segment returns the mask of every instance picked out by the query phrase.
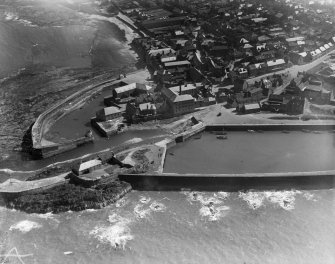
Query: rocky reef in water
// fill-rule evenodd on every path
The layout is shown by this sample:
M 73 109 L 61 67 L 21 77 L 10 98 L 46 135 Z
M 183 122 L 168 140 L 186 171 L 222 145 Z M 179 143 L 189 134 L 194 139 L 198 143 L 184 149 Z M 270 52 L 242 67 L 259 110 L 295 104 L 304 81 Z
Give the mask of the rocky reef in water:
M 29 213 L 49 213 L 47 212 L 57 213 L 69 211 L 79 211 L 87 209 L 99 209 L 117 201 L 117 200 L 121 198 L 132 189 L 130 184 L 111 177 L 103 180 L 96 185 L 90 188 L 87 188 L 77 185 L 71 183 L 57 186 L 47 190 L 34 193 L 20 195 L 20 196 L 8 199 L 5 199 L 6 207 L 11 208 Z

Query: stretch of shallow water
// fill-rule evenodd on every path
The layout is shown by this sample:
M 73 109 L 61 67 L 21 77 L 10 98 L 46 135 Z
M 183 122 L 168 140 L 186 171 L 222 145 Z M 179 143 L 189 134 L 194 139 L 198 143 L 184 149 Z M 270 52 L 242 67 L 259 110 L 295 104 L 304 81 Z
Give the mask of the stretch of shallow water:
M 310 191 L 289 190 L 285 191 L 261 191 L 200 193 L 192 192 L 132 192 L 116 204 L 97 211 L 69 212 L 58 215 L 32 215 L 0 208 L 0 232 L 2 240 L 1 254 L 5 254 L 15 247 L 20 254 L 34 254 L 23 258 L 24 263 L 197 263 L 316 263 L 330 264 L 334 262 L 335 228 L 333 221 L 335 214 L 333 190 L 320 190 Z M 10 261 L 18 261 L 12 256 Z
M 307 171 L 330 170 L 335 169 L 335 133 L 321 132 L 321 134 L 307 133 L 296 131 L 285 133 L 279 132 L 250 133 L 246 132 L 228 132 L 226 141 L 217 139 L 215 134 L 203 133 L 201 139 L 192 139 L 176 146 L 170 149 L 167 154 L 164 169 L 165 172 L 191 173 L 239 173 L 256 172 L 260 173 L 275 172 L 284 172 Z

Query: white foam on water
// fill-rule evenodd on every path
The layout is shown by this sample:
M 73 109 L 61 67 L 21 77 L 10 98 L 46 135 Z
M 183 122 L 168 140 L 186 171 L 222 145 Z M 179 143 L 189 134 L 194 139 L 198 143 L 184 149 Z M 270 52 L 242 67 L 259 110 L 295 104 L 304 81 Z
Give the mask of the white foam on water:
M 134 213 L 136 217 L 137 218 L 144 219 L 142 218 L 147 218 L 151 213 L 151 209 L 149 208 L 143 209 L 143 205 L 141 204 L 137 204 L 134 209 Z
M 201 208 L 199 210 L 200 216 L 209 220 L 210 221 L 217 221 L 223 217 L 227 215 L 227 210 L 231 209 L 227 206 L 221 205 L 225 199 L 226 200 L 229 196 L 229 193 L 224 192 L 220 192 L 211 194 L 207 194 L 202 192 L 194 192 L 184 191 L 183 194 L 187 196 L 187 199 L 190 203 L 197 202 L 201 204 Z
M 95 14 L 91 14 L 89 15 L 85 13 L 83 13 L 79 12 L 83 15 L 89 18 L 89 19 L 102 20 L 108 21 L 112 23 L 117 25 L 120 29 L 125 31 L 125 36 L 127 40 L 128 44 L 132 42 L 134 38 L 138 37 L 138 34 L 135 32 L 133 30 L 118 19 L 115 17 L 107 17 Z
M 162 203 L 160 203 L 155 201 L 150 205 L 150 209 L 153 211 L 158 212 L 164 212 L 166 210 L 166 206 Z
M 109 215 L 108 220 L 110 223 L 115 223 L 124 219 L 118 215 L 118 214 L 114 212 L 113 214 Z
M 124 197 L 122 198 L 115 203 L 115 207 L 119 208 L 122 207 L 123 207 L 129 203 L 129 200 L 126 198 Z
M 202 192 L 190 191 L 182 191 L 181 193 L 185 195 L 187 197 L 187 201 L 191 203 L 199 201 L 198 200 L 200 195 L 201 197 L 203 194 Z
M 32 214 L 35 216 L 42 219 L 47 220 L 51 220 L 58 224 L 61 222 L 59 220 L 55 218 L 56 216 L 56 215 L 50 212 L 47 213 L 43 214 Z
M 55 216 L 52 212 L 47 212 L 49 213 L 41 214 L 33 214 L 36 216 L 43 219 L 54 219 L 54 215 Z
M 309 201 L 318 201 L 318 197 L 317 197 L 313 194 L 308 192 L 304 192 L 303 195 L 304 198 Z
M 221 191 L 213 195 L 216 197 L 220 199 L 225 200 L 229 197 L 230 193 Z
M 141 196 L 140 201 L 142 204 L 148 204 L 151 200 L 151 198 L 149 197 Z
M 198 201 L 203 205 L 217 205 L 222 203 L 223 201 L 217 198 L 213 195 L 214 196 L 202 195 L 198 195 Z
M 295 201 L 295 195 L 301 192 L 297 191 L 291 190 L 293 191 L 279 191 L 269 192 L 265 192 L 265 196 L 269 202 L 276 204 L 277 204 L 281 207 L 286 210 L 292 210 L 294 209 Z
M 213 206 L 202 206 L 199 211 L 201 216 L 204 217 L 205 217 L 210 221 L 217 221 L 226 216 L 227 214 L 227 212 L 230 208 L 227 206 L 221 206 L 217 207 Z
M 143 139 L 141 138 L 134 138 L 129 140 L 128 140 L 124 143 L 129 144 L 133 144 L 138 143 L 143 141 Z
M 241 198 L 248 203 L 249 207 L 255 210 L 263 206 L 265 201 L 270 203 L 273 204 L 278 205 L 282 208 L 286 210 L 294 210 L 296 196 L 297 194 L 301 194 L 301 192 L 296 190 L 286 190 L 284 191 L 269 191 L 261 192 L 251 191 L 243 192 L 239 192 L 239 197 Z M 306 194 L 305 198 L 308 199 L 313 199 L 313 196 L 308 196 L 308 194 Z
M 204 205 L 213 204 L 220 204 L 223 202 L 222 199 L 218 199 L 222 197 L 218 197 L 217 194 L 206 194 L 202 192 L 198 192 L 194 191 L 191 192 L 187 191 L 182 191 L 181 193 L 187 196 L 187 200 L 191 203 L 195 202 L 199 202 Z
M 262 206 L 265 198 L 264 193 L 260 192 L 249 191 L 247 192 L 239 192 L 239 197 L 245 201 L 246 201 L 248 205 L 250 208 L 255 210 Z
M 108 243 L 113 247 L 116 249 L 119 248 L 124 250 L 127 242 L 133 239 L 133 235 L 131 235 L 129 225 L 132 222 L 128 219 L 118 215 L 114 212 L 113 214 L 109 216 L 109 222 L 113 225 L 107 226 L 98 226 L 93 229 L 89 234 L 93 236 L 103 243 Z
M 34 229 L 37 229 L 43 227 L 40 224 L 32 221 L 27 220 L 23 220 L 13 225 L 9 228 L 10 231 L 17 230 L 23 233 L 26 233 Z
M 96 212 L 97 210 L 98 209 L 89 208 L 91 209 L 86 209 L 85 212 Z

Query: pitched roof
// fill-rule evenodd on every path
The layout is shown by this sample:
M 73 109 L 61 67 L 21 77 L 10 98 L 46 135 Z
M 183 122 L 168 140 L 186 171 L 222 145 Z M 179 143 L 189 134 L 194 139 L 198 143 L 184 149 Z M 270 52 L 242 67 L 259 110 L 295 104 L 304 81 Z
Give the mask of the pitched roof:
M 245 49 L 252 48 L 253 46 L 247 43 L 242 47 Z
M 171 48 L 163 48 L 161 49 L 153 49 L 149 50 L 148 54 L 151 56 L 155 56 L 159 54 L 165 54 L 172 53 L 176 53 L 175 50 L 174 50 Z
M 285 60 L 283 59 L 276 59 L 278 60 L 271 61 L 267 61 L 267 64 L 269 67 L 274 66 L 285 64 Z
M 128 91 L 135 90 L 136 88 L 136 83 L 133 83 L 120 87 L 115 88 L 115 92 L 118 93 L 123 93 Z
M 162 88 L 162 93 L 172 102 L 177 102 L 193 100 L 195 99 L 190 95 L 189 94 L 179 95 L 175 92 L 170 89 L 166 88 L 164 88 L 163 90 Z
M 175 98 L 174 102 L 188 101 L 193 100 L 194 102 L 194 99 L 191 95 L 187 94 L 183 94 L 185 95 L 179 95 Z
M 174 62 L 167 62 L 164 64 L 166 67 L 170 67 L 184 65 L 190 65 L 190 62 L 188 61 L 176 61 Z
M 197 88 L 197 86 L 193 84 L 188 84 L 184 85 L 181 85 L 181 87 L 182 91 L 193 90 Z M 173 86 L 175 87 L 170 87 L 169 89 L 178 94 L 180 89 L 180 86 Z
M 141 111 L 149 109 L 152 110 L 156 110 L 156 108 L 155 104 L 153 104 L 149 102 L 150 103 L 145 103 L 139 104 L 139 107 Z
M 116 107 L 114 106 L 110 106 L 112 107 L 107 107 L 103 109 L 103 113 L 107 116 L 113 114 L 122 112 Z
M 87 169 L 91 168 L 95 166 L 101 165 L 102 163 L 103 162 L 99 159 L 93 159 L 95 160 L 90 160 L 79 164 L 78 171 L 83 171 Z

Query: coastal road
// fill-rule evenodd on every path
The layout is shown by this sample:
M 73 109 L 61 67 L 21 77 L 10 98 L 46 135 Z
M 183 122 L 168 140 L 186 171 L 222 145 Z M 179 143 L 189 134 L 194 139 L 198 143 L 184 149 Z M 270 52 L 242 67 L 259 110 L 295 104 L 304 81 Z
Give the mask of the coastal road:
M 281 74 L 289 72 L 292 76 L 293 77 L 297 76 L 297 75 L 299 72 L 308 71 L 315 67 L 319 64 L 326 60 L 329 56 L 331 54 L 335 52 L 335 50 L 333 50 L 319 58 L 307 64 L 301 65 L 293 65 L 292 67 L 284 69 L 279 71 L 266 74 L 252 78 L 246 80 L 253 82 L 258 81 L 261 79 L 274 74 Z
M 306 72 L 312 69 L 318 65 L 323 62 L 328 58 L 329 58 L 329 55 L 335 52 L 335 50 L 333 50 L 321 57 L 307 64 L 301 65 L 293 65 L 292 67 L 284 69 L 279 71 L 266 74 L 252 78 L 248 79 L 246 79 L 252 83 L 256 81 L 260 81 L 261 79 L 274 74 L 287 74 L 291 75 L 291 78 L 295 78 L 298 74 L 300 72 Z M 278 87 L 274 90 L 274 94 L 281 94 L 284 89 L 288 83 L 289 82 L 284 82 L 284 84 L 283 85 Z

